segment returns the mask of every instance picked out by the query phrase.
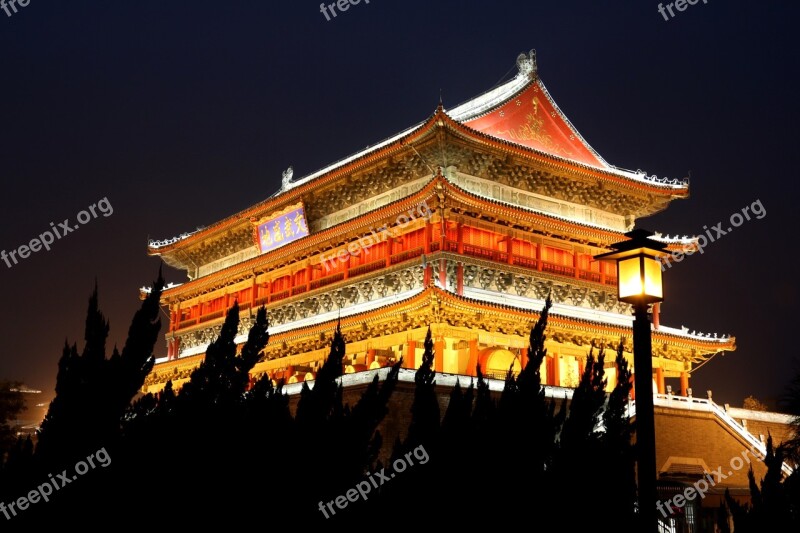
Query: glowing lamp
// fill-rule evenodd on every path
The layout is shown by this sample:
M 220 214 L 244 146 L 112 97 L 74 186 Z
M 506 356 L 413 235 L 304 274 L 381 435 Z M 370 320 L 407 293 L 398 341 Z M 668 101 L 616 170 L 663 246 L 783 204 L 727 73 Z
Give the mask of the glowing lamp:
M 641 531 L 656 531 L 659 523 L 656 514 L 657 491 L 656 482 L 656 454 L 653 391 L 656 387 L 653 381 L 651 325 L 647 312 L 649 305 L 663 300 L 660 257 L 665 256 L 666 244 L 650 239 L 651 232 L 639 229 L 625 233 L 629 240 L 609 245 L 614 251 L 596 256 L 596 260 L 615 260 L 617 264 L 619 300 L 631 304 L 633 308 L 633 329 L 634 386 L 636 393 L 636 411 L 637 475 L 638 501 L 642 526 Z
M 632 304 L 648 304 L 663 301 L 663 294 L 660 257 L 668 255 L 665 251 L 667 245 L 649 238 L 653 233 L 646 230 L 638 229 L 625 233 L 631 239 L 609 245 L 614 251 L 594 256 L 598 260 L 615 260 L 617 264 L 618 286 L 618 297 L 620 301 Z

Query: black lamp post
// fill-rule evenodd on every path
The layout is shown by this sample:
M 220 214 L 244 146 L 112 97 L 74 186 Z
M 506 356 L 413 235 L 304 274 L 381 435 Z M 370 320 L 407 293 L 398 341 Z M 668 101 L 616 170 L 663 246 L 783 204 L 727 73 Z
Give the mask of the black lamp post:
M 652 232 L 638 229 L 626 233 L 630 240 L 609 245 L 615 251 L 595 256 L 596 260 L 615 260 L 617 265 L 619 300 L 630 304 L 634 307 L 633 338 L 634 376 L 636 415 L 637 476 L 639 512 L 643 532 L 657 532 L 656 500 L 656 456 L 653 395 L 651 324 L 647 313 L 649 305 L 663 300 L 661 264 L 658 258 L 665 255 L 666 244 L 650 239 Z

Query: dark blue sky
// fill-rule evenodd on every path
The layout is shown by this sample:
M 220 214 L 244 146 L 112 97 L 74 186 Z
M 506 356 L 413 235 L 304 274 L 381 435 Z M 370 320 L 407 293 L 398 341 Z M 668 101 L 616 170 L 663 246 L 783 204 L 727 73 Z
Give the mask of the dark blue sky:
M 111 217 L 101 216 L 9 269 L 0 262 L 3 310 L 0 322 L 0 377 L 22 379 L 31 386 L 51 391 L 64 338 L 81 343 L 87 297 L 97 276 L 102 306 L 111 321 L 111 344 L 122 344 L 132 315 L 138 306 L 137 289 L 154 279 L 159 261 L 146 256 L 146 239 L 168 237 L 211 223 L 269 196 L 279 187 L 281 171 L 292 164 L 297 178 L 425 119 L 436 107 L 440 94 L 449 108 L 488 89 L 513 71 L 517 53 L 537 49 L 540 75 L 558 104 L 592 146 L 614 165 L 676 179 L 691 173 L 691 198 L 637 225 L 671 234 L 697 234 L 760 199 L 767 217 L 748 222 L 666 273 L 662 322 L 667 325 L 737 335 L 738 351 L 716 357 L 692 376 L 694 391 L 714 390 L 715 401 L 740 405 L 745 396 L 776 397 L 791 377 L 797 350 L 793 342 L 798 284 L 791 239 L 797 228 L 798 159 L 796 145 L 798 44 L 794 36 L 800 8 L 796 2 L 711 1 L 691 6 L 667 23 L 650 0 L 552 2 L 379 0 L 358 4 L 328 23 L 315 1 L 132 1 L 106 2 L 33 0 L 9 18 L 0 10 L 0 202 L 0 249 L 12 250 L 56 224 L 105 197 L 115 209 Z M 168 281 L 184 281 L 182 273 L 167 269 Z

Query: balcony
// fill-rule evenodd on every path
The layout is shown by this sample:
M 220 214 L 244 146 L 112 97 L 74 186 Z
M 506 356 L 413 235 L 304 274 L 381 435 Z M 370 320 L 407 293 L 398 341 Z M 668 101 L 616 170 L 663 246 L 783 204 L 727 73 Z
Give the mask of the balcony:
M 555 275 L 616 288 L 617 276 L 605 275 L 599 272 L 584 270 L 571 266 L 552 263 L 534 258 L 515 255 L 504 251 L 491 249 L 469 244 L 462 244 L 462 255 L 534 271 L 544 272 Z M 243 311 L 251 306 L 258 307 L 279 301 L 311 291 L 384 269 L 389 265 L 393 266 L 416 260 L 424 254 L 424 247 L 419 247 L 391 255 L 388 261 L 384 258 L 338 272 L 267 295 L 261 296 L 251 303 L 239 304 Z M 183 329 L 224 317 L 226 311 L 217 311 L 200 316 L 181 320 L 178 324 L 178 329 Z M 459 246 L 456 241 L 444 239 L 444 242 L 436 241 L 430 243 L 430 252 L 444 251 L 457 254 Z

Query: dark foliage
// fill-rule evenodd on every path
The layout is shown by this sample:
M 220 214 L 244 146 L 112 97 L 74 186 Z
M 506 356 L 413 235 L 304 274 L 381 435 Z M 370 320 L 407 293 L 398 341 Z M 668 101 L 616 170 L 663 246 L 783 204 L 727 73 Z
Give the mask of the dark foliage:
M 440 526 L 453 523 L 452 517 L 478 515 L 478 523 L 496 513 L 568 515 L 578 493 L 582 513 L 570 515 L 572 526 L 589 528 L 601 516 L 616 516 L 614 531 L 630 531 L 635 492 L 631 428 L 627 413 L 630 373 L 620 347 L 617 354 L 618 385 L 606 395 L 604 352 L 589 351 L 581 381 L 571 398 L 546 396 L 540 369 L 546 360 L 545 333 L 551 303 L 549 299 L 531 331 L 526 361 L 516 376 L 510 367 L 503 389 L 491 387 L 478 366 L 477 377 L 448 388 L 437 386 L 433 332 L 427 331 L 421 363 L 414 376 L 413 399 L 408 403 L 393 404 L 401 372 L 402 359 L 364 384 L 356 402 L 347 402 L 341 383 L 347 343 L 338 326 L 333 333 L 329 355 L 312 382 L 295 385 L 275 384 L 266 373 L 254 383 L 250 378 L 269 340 L 266 309 L 259 308 L 245 343 L 237 350 L 240 310 L 236 304 L 228 312 L 218 337 L 207 347 L 205 358 L 184 384 L 168 383 L 160 393 L 136 396 L 152 366 L 152 349 L 158 335 L 158 301 L 163 283 L 160 277 L 133 320 L 124 349 L 106 358 L 104 346 L 110 327 L 100 311 L 96 289 L 89 302 L 84 350 L 67 343 L 59 367 L 57 395 L 49 411 L 35 453 L 30 441 L 19 441 L 12 449 L 7 467 L 1 471 L 5 501 L 10 501 L 54 472 L 60 472 L 103 447 L 113 459 L 108 468 L 96 468 L 45 505 L 17 519 L 18 525 L 33 526 L 78 524 L 87 529 L 122 523 L 129 528 L 173 527 L 198 528 L 214 524 L 236 527 L 340 526 L 360 528 L 388 521 L 396 528 L 418 524 L 421 517 L 412 512 L 398 513 L 400 502 L 426 502 L 437 515 L 425 524 Z M 380 429 L 388 417 L 406 417 L 395 409 L 408 409 L 409 423 L 392 442 L 385 442 Z M 298 396 L 287 396 L 287 387 L 300 388 Z

